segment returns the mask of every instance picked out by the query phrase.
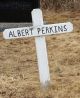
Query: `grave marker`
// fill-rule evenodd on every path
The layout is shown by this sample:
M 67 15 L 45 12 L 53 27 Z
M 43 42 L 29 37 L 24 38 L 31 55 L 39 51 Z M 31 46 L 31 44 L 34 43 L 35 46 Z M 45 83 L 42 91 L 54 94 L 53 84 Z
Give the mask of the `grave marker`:
M 47 52 L 46 43 L 44 35 L 50 35 L 55 34 L 68 33 L 73 31 L 73 24 L 69 22 L 63 23 L 53 24 L 45 25 L 43 24 L 43 20 L 42 11 L 39 9 L 34 9 L 32 12 L 32 16 L 33 26 L 29 27 L 18 28 L 6 29 L 5 29 L 3 33 L 3 37 L 6 39 L 11 39 L 20 38 L 29 37 L 33 37 L 34 35 L 35 39 L 36 49 L 37 52 L 38 64 L 39 71 L 40 81 L 42 85 L 43 86 L 47 86 L 49 84 L 50 80 L 50 76 L 48 63 L 48 59 Z

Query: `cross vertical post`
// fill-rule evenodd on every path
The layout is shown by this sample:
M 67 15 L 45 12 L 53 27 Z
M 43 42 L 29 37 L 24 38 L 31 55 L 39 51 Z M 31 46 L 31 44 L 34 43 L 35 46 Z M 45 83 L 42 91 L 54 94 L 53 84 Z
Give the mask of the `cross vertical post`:
M 41 85 L 46 87 L 46 85 L 47 87 L 50 81 L 50 76 L 48 62 L 47 50 L 46 45 L 45 37 L 43 36 L 39 36 L 41 37 L 35 37 L 35 41 L 37 54 L 38 63 L 39 73 Z M 33 25 L 34 27 L 43 25 L 43 20 L 42 11 L 39 9 L 34 9 L 32 12 L 32 17 Z

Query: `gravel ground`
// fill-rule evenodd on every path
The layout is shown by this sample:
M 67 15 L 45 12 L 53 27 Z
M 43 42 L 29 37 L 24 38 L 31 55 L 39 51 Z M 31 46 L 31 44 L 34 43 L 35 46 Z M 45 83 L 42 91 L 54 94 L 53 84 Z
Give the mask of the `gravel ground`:
M 4 29 L 13 28 L 22 27 L 31 26 L 33 24 L 31 23 L 0 23 L 0 32 L 4 31 Z

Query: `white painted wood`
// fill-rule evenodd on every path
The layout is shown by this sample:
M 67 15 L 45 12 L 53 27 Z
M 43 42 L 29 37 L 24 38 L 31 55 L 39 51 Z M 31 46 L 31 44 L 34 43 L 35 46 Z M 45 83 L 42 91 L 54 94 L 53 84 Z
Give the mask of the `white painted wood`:
M 13 39 L 18 38 L 31 37 L 35 36 L 34 37 L 36 36 L 40 36 L 51 35 L 55 34 L 68 33 L 73 31 L 73 24 L 69 22 L 63 23 L 53 24 L 43 25 L 43 22 L 41 26 L 38 22 L 38 21 L 39 18 L 39 22 L 41 22 L 40 16 L 38 19 L 37 18 L 36 16 L 36 20 L 37 24 L 38 24 L 40 25 L 36 25 L 29 27 L 15 28 L 9 29 L 5 29 L 5 31 L 3 33 L 3 37 L 6 39 Z
M 50 80 L 50 76 L 48 62 L 47 51 L 45 37 L 35 37 L 36 51 L 37 51 L 38 65 L 39 71 L 40 81 L 42 85 L 43 86 L 47 86 Z M 33 25 L 34 27 L 38 26 L 42 26 L 43 24 L 43 20 L 42 11 L 39 9 L 34 9 L 32 12 L 32 17 Z

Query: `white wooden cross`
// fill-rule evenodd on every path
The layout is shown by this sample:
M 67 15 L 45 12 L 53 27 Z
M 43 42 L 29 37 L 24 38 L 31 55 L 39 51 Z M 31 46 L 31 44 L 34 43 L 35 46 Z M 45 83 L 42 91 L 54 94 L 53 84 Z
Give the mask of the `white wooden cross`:
M 44 86 L 48 86 L 48 85 L 50 81 L 50 75 L 49 71 L 48 60 L 47 51 L 45 37 L 43 36 L 48 35 L 59 34 L 64 33 L 68 33 L 73 31 L 73 24 L 69 22 L 63 23 L 53 24 L 45 25 L 43 24 L 43 20 L 42 11 L 39 9 L 34 9 L 32 12 L 32 18 L 33 26 L 29 27 L 15 28 L 9 29 L 5 29 L 3 33 L 3 37 L 6 39 L 13 39 L 27 37 L 33 37 L 34 35 L 35 39 L 36 48 L 38 63 L 39 73 L 41 85 Z

